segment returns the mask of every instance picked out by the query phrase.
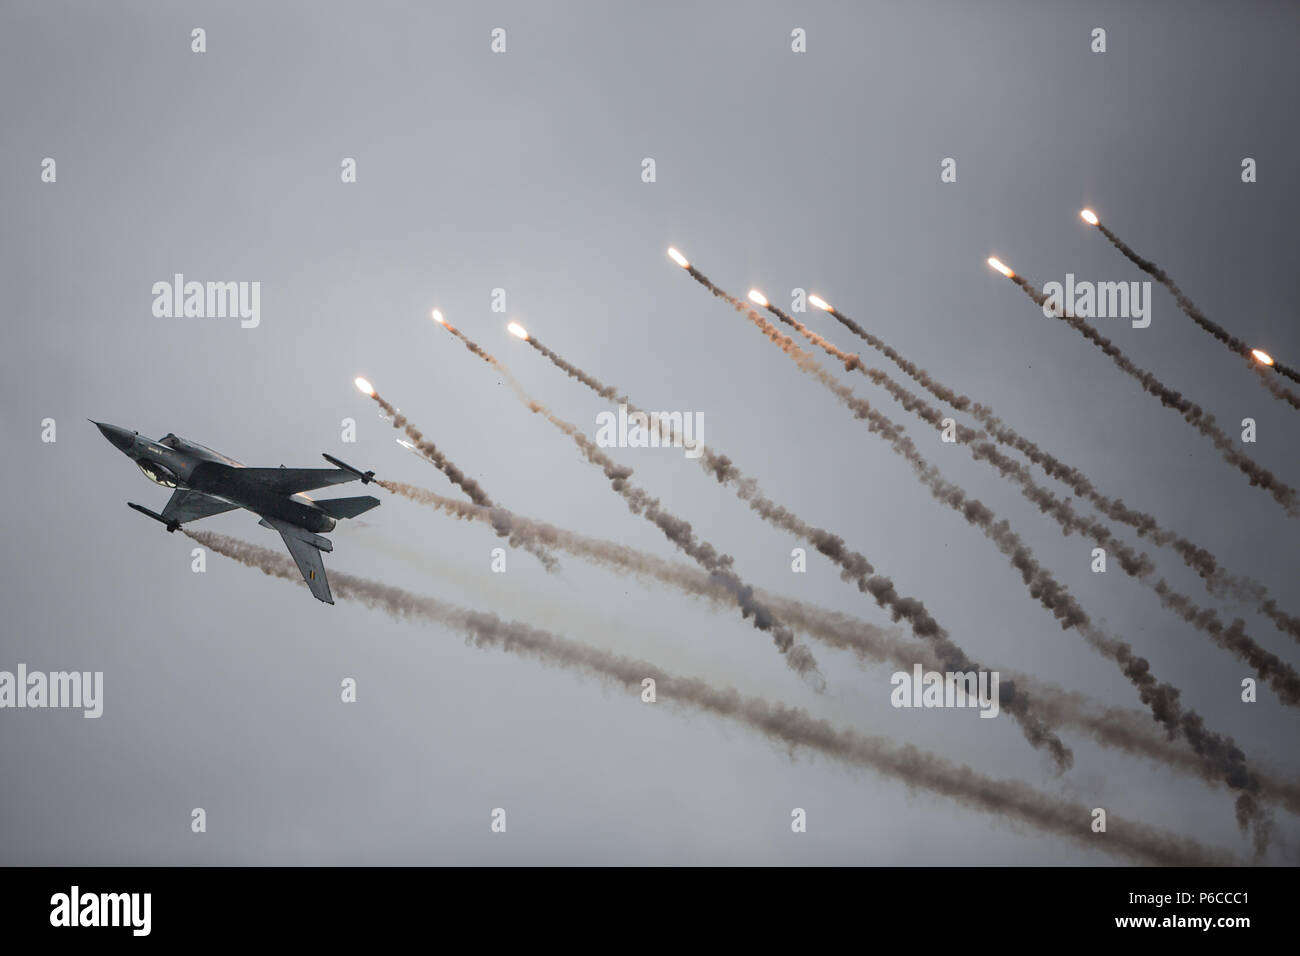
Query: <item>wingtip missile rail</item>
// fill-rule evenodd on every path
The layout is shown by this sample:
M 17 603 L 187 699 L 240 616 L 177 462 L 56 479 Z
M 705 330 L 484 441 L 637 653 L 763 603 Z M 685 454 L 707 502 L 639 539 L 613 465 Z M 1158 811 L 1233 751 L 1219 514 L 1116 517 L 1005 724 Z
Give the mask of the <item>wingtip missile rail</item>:
M 373 470 L 364 472 L 326 453 L 322 453 L 322 457 L 331 464 L 355 475 L 361 480 L 363 484 L 367 484 L 375 480 L 375 474 Z

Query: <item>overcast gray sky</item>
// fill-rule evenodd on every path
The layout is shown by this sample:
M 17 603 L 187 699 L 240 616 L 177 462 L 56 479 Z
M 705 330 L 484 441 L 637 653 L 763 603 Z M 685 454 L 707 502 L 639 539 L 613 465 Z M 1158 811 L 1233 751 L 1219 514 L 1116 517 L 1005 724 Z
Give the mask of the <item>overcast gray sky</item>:
M 1300 612 L 1293 523 L 1190 428 L 984 264 L 995 253 L 1035 281 L 1146 279 L 1076 215 L 1087 204 L 1232 332 L 1300 366 L 1295 304 L 1297 7 L 1283 3 L 662 3 L 327 4 L 8 2 L 0 10 L 0 262 L 5 300 L 2 669 L 104 671 L 104 717 L 61 711 L 0 710 L 0 862 L 36 864 L 257 863 L 1110 863 L 1114 857 L 807 754 L 791 754 L 733 724 L 656 705 L 555 668 L 466 646 L 460 634 L 337 603 L 210 554 L 206 574 L 191 573 L 190 543 L 123 506 L 166 501 L 85 419 L 192 438 L 250 465 L 321 466 L 320 451 L 452 495 L 447 479 L 403 450 L 351 379 L 363 374 L 504 506 L 674 558 L 673 547 L 608 489 L 605 478 L 428 317 L 433 306 L 509 364 L 530 391 L 593 434 L 603 403 L 504 332 L 508 317 L 648 408 L 703 412 L 706 443 L 731 457 L 775 499 L 839 534 L 930 610 L 972 656 L 1132 709 L 1141 705 L 1118 671 L 1040 608 L 989 541 L 931 498 L 884 442 L 664 256 L 672 244 L 733 294 L 757 286 L 786 308 L 796 287 L 818 292 L 935 374 L 1091 475 L 1101 490 L 1156 515 Z M 328 566 L 514 618 L 931 750 L 976 768 L 1244 853 L 1227 792 L 1067 734 L 1077 765 L 1057 778 L 1008 717 L 891 708 L 889 668 L 812 644 L 830 686 L 816 696 L 745 620 L 563 556 L 559 575 L 512 550 L 505 575 L 489 571 L 493 534 L 382 493 L 384 506 L 336 529 Z M 942 472 L 1007 518 L 1089 612 L 1134 645 L 1214 729 L 1233 736 L 1254 764 L 1297 776 L 1296 717 L 1265 687 L 1254 705 L 1238 700 L 1246 666 L 1162 609 L 1151 592 L 1119 571 L 1089 572 L 1090 542 L 1061 532 L 961 446 L 946 445 L 860 375 L 836 374 L 908 431 Z M 882 625 L 889 619 L 815 554 L 805 575 L 790 572 L 792 538 L 773 530 L 675 450 L 613 449 L 642 485 L 735 560 L 746 581 Z M 1250 454 L 1290 483 L 1300 482 L 1296 416 L 1156 288 L 1150 328 L 1096 320 L 1129 355 L 1212 412 L 1235 439 L 1246 416 L 1259 423 Z M 189 279 L 261 282 L 261 321 L 153 317 L 151 286 L 180 272 Z M 1292 662 L 1297 646 L 1257 615 L 1215 605 Z M 278 537 L 238 511 L 203 526 L 279 549 Z M 1215 604 L 1173 553 L 1143 545 L 1174 586 Z M 846 349 L 861 345 L 824 315 L 807 321 Z M 1277 810 L 1278 833 L 1294 843 L 1296 820 Z M 808 833 L 791 833 L 793 807 L 808 810 Z M 1258 183 L 1241 183 L 1242 158 L 1258 161 Z M 506 289 L 508 315 L 491 312 L 492 289 Z M 489 831 L 494 807 L 507 809 L 507 833 Z M 343 158 L 356 158 L 357 183 L 339 181 Z M 1090 52 L 1092 28 L 1106 28 L 1107 52 Z M 193 807 L 206 809 L 207 833 L 190 832 Z M 956 159 L 957 182 L 939 182 L 943 158 Z M 207 53 L 191 53 L 192 28 L 206 30 Z M 346 677 L 357 680 L 358 703 L 339 701 Z M 791 52 L 792 29 L 806 30 L 807 53 Z M 357 419 L 357 443 L 340 441 L 345 418 Z M 506 53 L 489 50 L 494 27 L 506 30 Z M 41 182 L 43 158 L 57 161 L 57 182 Z M 43 419 L 57 421 L 57 442 L 41 442 Z

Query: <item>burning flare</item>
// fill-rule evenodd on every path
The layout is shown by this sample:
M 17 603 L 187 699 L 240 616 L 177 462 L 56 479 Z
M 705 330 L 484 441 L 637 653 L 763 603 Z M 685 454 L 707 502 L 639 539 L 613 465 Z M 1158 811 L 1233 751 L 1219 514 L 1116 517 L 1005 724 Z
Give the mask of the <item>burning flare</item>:
M 1251 355 L 1260 363 L 1267 366 L 1273 366 L 1275 363 L 1274 359 L 1265 351 L 1258 349 L 1251 349 Z
M 1014 278 L 1015 274 L 1011 269 L 995 257 L 990 257 L 986 260 L 990 266 L 1008 278 Z
M 1085 208 L 1086 209 L 1081 210 L 1080 215 L 1083 220 L 1091 225 L 1095 226 L 1099 224 L 1099 219 L 1093 211 Z
M 512 322 L 508 324 L 507 329 L 511 334 L 523 340 L 527 341 L 530 338 L 527 332 L 518 322 Z
M 755 289 L 751 289 L 748 293 L 748 298 L 755 303 L 766 308 L 770 304 L 766 298 L 762 293 Z
M 376 396 L 376 391 L 369 381 L 362 377 L 355 378 L 355 386 L 362 392 L 371 397 Z
M 671 246 L 668 250 L 669 257 L 677 264 L 683 268 L 689 268 L 689 261 L 678 251 Z
M 446 321 L 439 309 L 436 308 L 432 310 L 432 318 L 441 325 L 446 325 Z
M 832 312 L 832 307 L 824 300 L 815 294 L 809 296 L 808 299 L 809 303 L 818 308 L 824 311 Z

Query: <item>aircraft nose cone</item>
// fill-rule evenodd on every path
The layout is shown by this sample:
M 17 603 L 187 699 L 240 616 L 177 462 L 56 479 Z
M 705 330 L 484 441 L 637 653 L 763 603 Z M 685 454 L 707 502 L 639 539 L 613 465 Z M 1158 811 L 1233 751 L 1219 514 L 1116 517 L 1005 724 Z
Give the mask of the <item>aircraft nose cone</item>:
M 135 436 L 133 432 L 118 426 L 94 422 L 105 438 L 109 440 L 115 447 L 124 452 L 128 451 L 133 445 Z

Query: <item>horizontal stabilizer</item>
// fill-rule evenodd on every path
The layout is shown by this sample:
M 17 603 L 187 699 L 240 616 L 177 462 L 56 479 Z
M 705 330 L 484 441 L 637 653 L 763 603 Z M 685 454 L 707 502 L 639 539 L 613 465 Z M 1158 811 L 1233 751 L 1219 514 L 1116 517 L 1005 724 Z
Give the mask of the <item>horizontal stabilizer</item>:
M 332 551 L 332 544 L 328 539 L 277 518 L 263 517 L 259 523 L 262 526 L 276 530 L 287 538 L 291 537 L 304 542 L 319 550 Z
M 373 496 L 357 496 L 334 499 L 315 500 L 314 504 L 331 517 L 338 519 L 352 518 L 372 509 L 381 503 L 379 499 Z
M 334 603 L 326 576 L 320 549 L 323 543 L 325 550 L 331 550 L 328 540 L 282 521 L 264 518 L 260 523 L 279 532 L 313 595 L 320 601 L 330 604 Z

